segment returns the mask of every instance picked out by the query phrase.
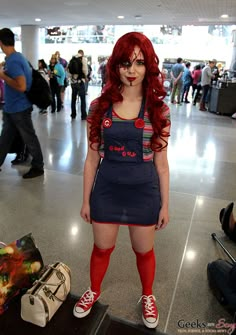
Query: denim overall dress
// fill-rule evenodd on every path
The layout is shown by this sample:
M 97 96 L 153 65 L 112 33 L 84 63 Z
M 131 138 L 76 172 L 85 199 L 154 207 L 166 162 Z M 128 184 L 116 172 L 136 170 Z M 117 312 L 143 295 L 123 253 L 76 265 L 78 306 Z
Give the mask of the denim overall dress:
M 126 225 L 153 225 L 157 224 L 161 204 L 159 184 L 159 179 L 153 161 L 143 161 L 143 140 L 144 118 L 144 104 L 143 102 L 138 117 L 138 119 L 132 120 L 125 120 L 121 119 L 118 121 L 112 121 L 112 107 L 110 107 L 103 120 L 104 136 L 104 157 L 99 167 L 90 199 L 91 217 L 92 221 L 99 223 L 112 223 Z

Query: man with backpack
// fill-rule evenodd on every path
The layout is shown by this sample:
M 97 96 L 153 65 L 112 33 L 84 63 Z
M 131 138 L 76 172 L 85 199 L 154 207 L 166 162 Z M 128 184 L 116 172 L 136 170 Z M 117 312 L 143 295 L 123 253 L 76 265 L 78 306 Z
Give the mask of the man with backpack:
M 81 105 L 81 120 L 86 120 L 87 116 L 86 107 L 86 86 L 85 84 L 87 80 L 88 70 L 87 60 L 84 56 L 84 54 L 83 50 L 79 50 L 77 55 L 72 57 L 70 61 L 68 66 L 68 70 L 70 74 L 71 86 L 72 90 L 71 105 L 71 118 L 74 119 L 76 118 L 76 104 L 77 96 L 79 96 Z
M 0 166 L 2 165 L 10 149 L 15 137 L 19 133 L 23 141 L 26 145 L 32 158 L 30 170 L 22 176 L 24 179 L 33 178 L 44 174 L 44 166 L 43 157 L 39 141 L 32 122 L 31 114 L 33 109 L 32 104 L 26 93 L 30 88 L 32 84 L 32 70 L 27 59 L 20 53 L 15 51 L 15 37 L 13 32 L 7 28 L 0 29 L 0 46 L 4 54 L 6 55 L 4 68 L 0 67 L 0 78 L 4 80 L 5 90 L 5 103 L 3 113 L 3 124 L 0 139 Z

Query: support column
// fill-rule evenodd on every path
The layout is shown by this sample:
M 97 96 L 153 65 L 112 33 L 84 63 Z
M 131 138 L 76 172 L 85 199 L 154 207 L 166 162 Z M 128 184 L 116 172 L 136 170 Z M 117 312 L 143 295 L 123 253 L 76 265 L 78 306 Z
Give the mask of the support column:
M 21 29 L 22 50 L 23 55 L 27 58 L 36 69 L 38 68 L 39 50 L 39 42 L 40 44 L 39 35 L 39 29 L 41 29 L 37 26 L 29 25 L 23 25 L 22 24 Z
M 232 39 L 233 45 L 232 56 L 231 60 L 230 71 L 233 71 L 231 72 L 230 73 L 230 77 L 232 77 L 236 78 L 236 30 L 233 30 L 232 33 Z

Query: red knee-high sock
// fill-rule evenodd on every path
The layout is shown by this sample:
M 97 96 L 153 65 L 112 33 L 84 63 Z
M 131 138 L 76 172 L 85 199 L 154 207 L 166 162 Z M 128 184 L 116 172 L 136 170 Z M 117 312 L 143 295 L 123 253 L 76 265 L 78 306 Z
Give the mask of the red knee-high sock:
M 109 249 L 102 249 L 98 248 L 94 243 L 94 246 L 91 257 L 90 264 L 90 270 L 91 290 L 96 293 L 100 294 L 101 290 L 101 285 L 106 272 L 109 264 L 110 258 L 110 256 L 115 247 L 115 246 Z
M 152 295 L 152 288 L 154 280 L 155 274 L 156 263 L 155 258 L 155 254 L 153 248 L 151 250 L 145 253 L 140 253 L 136 251 L 133 249 L 136 255 L 136 258 L 137 266 L 141 281 L 142 285 L 142 294 L 145 295 Z

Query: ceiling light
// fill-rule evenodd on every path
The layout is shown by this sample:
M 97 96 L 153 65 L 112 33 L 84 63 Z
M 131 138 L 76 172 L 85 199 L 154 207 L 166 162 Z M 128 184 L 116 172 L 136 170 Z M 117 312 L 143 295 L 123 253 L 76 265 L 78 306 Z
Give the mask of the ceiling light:
M 42 20 L 39 18 L 35 18 L 36 23 L 37 22 L 40 22 Z
M 124 19 L 124 16 L 120 15 L 121 16 L 117 16 L 118 19 Z
M 142 15 L 135 15 L 135 17 L 134 15 L 135 19 L 139 20 L 140 19 L 142 18 Z
M 225 14 L 221 15 L 221 18 L 228 18 L 230 16 L 228 14 Z
M 69 2 L 64 2 L 64 5 L 71 6 L 87 6 L 88 4 L 88 2 L 86 1 L 82 2 L 84 1 L 77 2 L 79 1 L 67 1 Z

